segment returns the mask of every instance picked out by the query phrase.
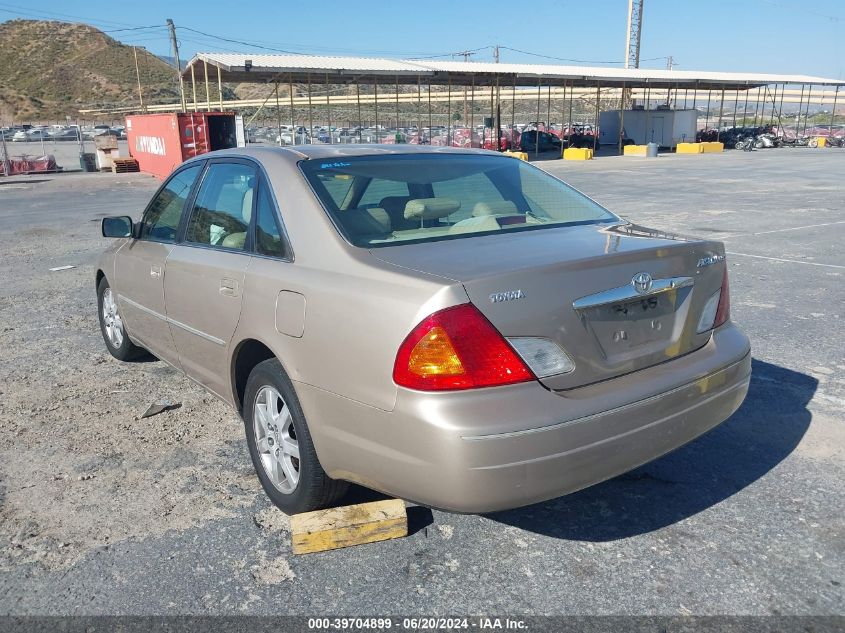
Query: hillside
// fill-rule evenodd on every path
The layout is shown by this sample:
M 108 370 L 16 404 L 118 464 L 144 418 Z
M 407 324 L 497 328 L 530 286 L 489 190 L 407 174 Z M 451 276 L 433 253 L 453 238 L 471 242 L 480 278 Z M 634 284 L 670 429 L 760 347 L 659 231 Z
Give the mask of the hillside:
M 12 20 L 0 24 L 0 121 L 63 120 L 65 116 L 76 117 L 79 108 L 110 104 L 134 105 L 138 103 L 137 81 L 132 47 L 120 43 L 91 26 L 52 21 Z M 154 55 L 138 48 L 138 60 L 145 102 L 152 103 L 179 100 L 174 69 Z

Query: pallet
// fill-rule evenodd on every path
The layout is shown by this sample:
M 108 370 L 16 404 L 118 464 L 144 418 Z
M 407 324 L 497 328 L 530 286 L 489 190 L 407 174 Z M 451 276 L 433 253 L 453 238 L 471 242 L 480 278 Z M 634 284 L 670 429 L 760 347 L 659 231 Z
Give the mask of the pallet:
M 293 554 L 299 554 L 318 552 L 407 536 L 408 531 L 407 516 L 404 502 L 398 499 L 390 499 L 382 501 L 366 503 L 304 513 L 291 516 L 290 521 Z
M 111 171 L 114 173 L 124 173 L 139 172 L 140 170 L 137 160 L 133 158 L 117 158 L 112 160 L 112 166 Z

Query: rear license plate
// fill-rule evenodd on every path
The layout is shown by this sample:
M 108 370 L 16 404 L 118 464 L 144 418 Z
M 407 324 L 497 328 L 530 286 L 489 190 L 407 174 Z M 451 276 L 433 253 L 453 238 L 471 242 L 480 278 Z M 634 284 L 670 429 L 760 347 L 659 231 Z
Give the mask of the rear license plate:
M 656 295 L 597 307 L 587 317 L 590 326 L 600 342 L 601 346 L 608 352 L 614 350 L 619 351 L 670 339 L 672 335 L 676 308 L 674 292 L 666 292 Z

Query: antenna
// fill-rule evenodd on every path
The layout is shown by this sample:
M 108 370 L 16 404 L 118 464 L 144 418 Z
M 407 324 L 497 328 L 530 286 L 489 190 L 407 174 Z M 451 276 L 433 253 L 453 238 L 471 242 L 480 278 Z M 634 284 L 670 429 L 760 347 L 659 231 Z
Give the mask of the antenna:
M 629 0 L 628 15 L 628 24 L 626 41 L 625 62 L 625 68 L 639 68 L 640 62 L 640 48 L 644 0 Z

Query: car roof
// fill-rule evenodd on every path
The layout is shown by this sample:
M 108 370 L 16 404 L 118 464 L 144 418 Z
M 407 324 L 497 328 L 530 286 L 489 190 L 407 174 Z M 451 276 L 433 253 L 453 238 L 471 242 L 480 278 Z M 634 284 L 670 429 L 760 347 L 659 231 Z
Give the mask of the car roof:
M 461 148 L 446 146 L 423 146 L 412 144 L 311 144 L 280 147 L 276 146 L 248 147 L 219 150 L 198 156 L 195 160 L 227 156 L 247 156 L 262 160 L 285 159 L 298 161 L 303 160 L 362 156 L 418 154 L 500 155 L 492 150 Z

